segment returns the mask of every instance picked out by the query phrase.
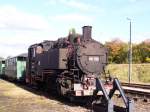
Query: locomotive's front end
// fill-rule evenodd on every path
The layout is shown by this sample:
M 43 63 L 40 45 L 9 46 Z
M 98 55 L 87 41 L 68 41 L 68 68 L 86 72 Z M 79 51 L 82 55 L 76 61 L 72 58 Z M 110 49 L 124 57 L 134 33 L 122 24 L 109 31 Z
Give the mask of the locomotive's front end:
M 76 59 L 76 64 L 77 66 L 80 70 L 80 76 L 81 83 L 74 83 L 74 87 L 75 95 L 78 96 L 89 96 L 93 95 L 93 94 L 96 89 L 96 78 L 100 78 L 99 77 L 104 71 L 104 69 L 107 64 L 108 52 L 106 48 L 100 43 L 96 41 L 91 38 L 91 26 L 84 26 L 83 29 L 83 34 L 81 40 L 81 44 L 77 47 L 75 61 Z M 101 93 L 100 91 L 99 93 Z

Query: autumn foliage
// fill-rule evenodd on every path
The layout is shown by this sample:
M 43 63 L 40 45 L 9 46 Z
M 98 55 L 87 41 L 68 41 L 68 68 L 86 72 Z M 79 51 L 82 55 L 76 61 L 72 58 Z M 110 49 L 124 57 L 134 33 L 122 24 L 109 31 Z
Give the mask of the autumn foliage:
M 112 41 L 104 43 L 106 44 L 104 45 L 108 48 L 109 54 L 109 62 L 112 63 L 128 63 L 128 59 L 129 49 L 128 43 L 126 43 L 122 41 L 119 39 L 113 39 Z M 132 44 L 132 62 L 135 63 L 150 63 L 150 40 L 148 39 L 138 44 Z

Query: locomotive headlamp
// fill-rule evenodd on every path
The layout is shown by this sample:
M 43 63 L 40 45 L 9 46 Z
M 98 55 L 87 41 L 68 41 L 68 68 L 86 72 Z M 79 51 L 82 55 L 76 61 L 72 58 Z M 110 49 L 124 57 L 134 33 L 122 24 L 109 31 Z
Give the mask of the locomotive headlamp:
M 100 61 L 99 56 L 90 56 L 89 55 L 88 60 L 94 62 L 99 62 Z

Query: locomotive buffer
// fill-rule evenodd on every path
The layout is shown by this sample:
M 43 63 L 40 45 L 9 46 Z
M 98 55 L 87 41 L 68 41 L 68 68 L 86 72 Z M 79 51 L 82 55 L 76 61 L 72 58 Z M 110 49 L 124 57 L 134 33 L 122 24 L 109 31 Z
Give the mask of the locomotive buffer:
M 116 78 L 113 79 L 113 88 L 110 90 L 109 95 L 106 91 L 102 82 L 102 81 L 97 78 L 96 81 L 96 87 L 97 85 L 96 89 L 97 88 L 94 94 L 94 96 L 96 96 L 98 92 L 98 91 L 102 91 L 104 98 L 103 100 L 97 101 L 93 101 L 92 106 L 92 108 L 93 112 L 133 112 L 133 102 L 134 104 L 133 100 L 130 99 L 126 97 L 124 90 L 122 88 L 120 83 L 118 79 Z M 117 89 L 119 91 L 125 105 L 125 107 L 121 107 L 114 105 L 112 99 L 111 99 L 114 94 Z

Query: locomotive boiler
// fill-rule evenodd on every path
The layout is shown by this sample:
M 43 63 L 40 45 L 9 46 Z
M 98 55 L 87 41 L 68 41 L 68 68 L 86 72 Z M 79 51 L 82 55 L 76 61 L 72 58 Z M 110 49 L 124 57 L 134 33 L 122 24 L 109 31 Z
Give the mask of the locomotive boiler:
M 28 50 L 28 60 L 27 69 L 26 82 L 31 84 L 33 85 L 42 86 L 47 88 L 52 92 L 56 92 L 62 95 L 67 96 L 91 96 L 96 89 L 96 77 L 100 76 L 104 71 L 104 69 L 107 63 L 107 58 L 108 58 L 107 54 L 107 50 L 102 44 L 98 42 L 93 39 L 91 34 L 92 28 L 91 26 L 84 26 L 83 29 L 83 34 L 81 35 L 76 33 L 74 29 L 71 29 L 68 36 L 64 38 L 60 38 L 56 41 L 45 41 L 41 43 L 35 44 L 30 46 Z

